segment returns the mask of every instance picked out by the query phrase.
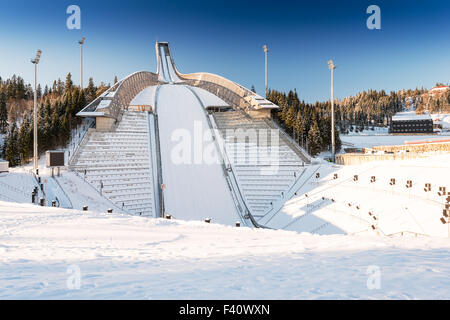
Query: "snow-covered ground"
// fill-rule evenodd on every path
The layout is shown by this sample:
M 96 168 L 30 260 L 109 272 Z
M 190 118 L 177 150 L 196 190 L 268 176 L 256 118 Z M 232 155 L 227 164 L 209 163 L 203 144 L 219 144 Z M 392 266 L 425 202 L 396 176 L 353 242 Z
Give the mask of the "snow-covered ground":
M 450 131 L 450 114 L 432 114 L 431 116 L 435 124 L 439 124 L 442 126 L 442 130 L 443 132 L 448 131 Z
M 39 158 L 39 172 L 46 196 L 48 206 L 52 206 L 52 200 L 57 200 L 57 205 L 63 208 L 69 208 L 80 209 L 84 206 L 96 211 L 105 212 L 110 208 L 116 211 L 120 211 L 120 208 L 116 208 L 112 203 L 98 193 L 94 188 L 73 172 L 61 169 L 60 176 L 57 176 L 55 168 L 55 176 L 51 177 L 51 169 L 45 167 L 45 157 Z M 6 201 L 22 203 L 31 203 L 31 194 L 35 186 L 40 187 L 32 174 L 32 163 L 28 165 L 10 168 L 8 173 L 0 173 L 0 201 Z M 38 198 L 43 198 L 43 193 L 39 190 L 39 194 Z
M 12 169 L 10 174 L 2 174 L 0 180 L 18 190 L 0 186 L 1 194 L 12 199 L 0 198 L 0 298 L 5 299 L 253 299 L 349 299 L 359 298 L 380 299 L 450 299 L 450 241 L 447 237 L 447 226 L 441 224 L 442 200 L 436 194 L 438 185 L 448 186 L 450 179 L 450 155 L 435 155 L 425 159 L 372 163 L 356 166 L 336 166 L 324 162 L 308 167 L 310 178 L 299 187 L 297 196 L 288 201 L 280 214 L 264 222 L 283 230 L 268 230 L 227 226 L 196 221 L 167 220 L 122 215 L 115 210 L 113 214 L 105 213 L 111 204 L 74 173 L 63 171 L 58 181 L 76 210 L 36 206 L 26 203 L 29 183 L 34 183 L 29 166 Z M 40 174 L 44 179 L 51 173 L 40 160 Z M 424 182 L 432 183 L 432 193 L 424 193 Z M 413 179 L 413 188 L 409 190 L 404 185 L 407 179 Z M 211 209 L 199 211 L 201 216 L 212 216 Z M 397 186 L 391 187 L 388 183 L 391 177 L 397 178 Z M 378 218 L 376 223 L 370 220 L 369 210 Z M 79 211 L 83 205 L 89 205 L 90 212 Z M 376 183 L 368 182 L 373 174 L 378 178 Z M 370 224 L 376 224 L 379 232 L 371 230 Z M 354 173 L 359 175 L 359 182 L 352 181 Z M 315 178 L 315 172 L 320 172 L 320 179 Z M 335 172 L 339 178 L 332 179 Z
M 435 236 L 448 237 L 448 225 L 443 225 L 441 221 L 444 198 L 437 194 L 441 185 L 449 189 L 450 173 L 450 155 L 435 155 L 417 160 L 369 162 L 361 165 L 337 166 L 327 163 L 309 166 L 307 174 L 310 178 L 296 188 L 297 196 L 285 200 L 285 204 L 281 211 L 267 214 L 265 218 L 258 222 L 270 227 L 300 232 L 304 231 L 313 233 L 326 234 L 344 233 L 348 234 L 363 233 L 367 234 L 378 233 L 388 235 L 404 232 Z M 431 183 L 431 192 L 424 192 L 425 183 Z M 412 180 L 412 188 L 406 188 L 406 180 Z M 390 178 L 395 178 L 396 182 L 395 186 L 390 185 Z M 372 175 L 376 178 L 376 182 L 370 182 Z M 358 175 L 358 181 L 353 181 L 354 175 Z M 376 227 L 376 231 L 372 230 L 372 225 Z M 316 174 L 321 175 L 317 179 Z
M 0 154 L 2 149 L 3 151 L 3 146 L 5 138 L 6 135 L 4 134 L 0 134 Z M 1 157 L 0 157 L 1 160 L 3 158 Z
M 356 132 L 357 126 L 351 126 L 353 127 L 353 131 L 348 131 L 350 132 L 346 135 L 344 136 L 357 136 L 364 135 L 362 136 L 373 135 L 386 135 L 389 133 L 389 129 L 388 127 L 367 127 L 370 129 L 364 129 L 364 130 Z M 341 134 L 341 137 L 345 135 Z
M 355 298 L 400 299 L 450 299 L 450 240 L 446 238 L 428 238 L 414 237 L 394 238 L 370 236 L 352 236 L 340 235 L 322 236 L 281 231 L 230 227 L 200 222 L 174 221 L 54 208 L 46 208 L 24 204 L 0 203 L 0 299 L 260 299 L 351 299 Z
M 380 146 L 399 145 L 403 144 L 407 141 L 410 142 L 424 140 L 440 140 L 447 137 L 450 137 L 450 133 L 444 133 L 437 135 L 371 135 L 340 135 L 341 140 L 343 143 L 343 148 L 348 147 L 363 148 L 361 147 L 371 148 L 375 146 Z

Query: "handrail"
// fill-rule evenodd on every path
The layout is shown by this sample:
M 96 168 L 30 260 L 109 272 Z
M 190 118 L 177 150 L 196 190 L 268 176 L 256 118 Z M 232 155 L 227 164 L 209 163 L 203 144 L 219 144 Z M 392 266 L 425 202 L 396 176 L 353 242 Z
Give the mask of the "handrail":
M 406 230 L 407 231 L 401 231 L 390 234 L 383 234 L 386 236 L 391 237 L 399 234 L 403 236 L 403 234 L 412 234 L 416 236 L 417 237 L 418 235 L 427 237 L 431 237 L 431 235 L 421 233 L 417 232 L 410 231 Z
M 69 209 L 73 209 L 73 204 L 70 199 L 70 198 L 65 191 L 59 182 L 57 178 L 58 177 L 54 177 L 55 182 L 57 183 L 59 187 L 62 191 L 65 196 L 69 202 L 70 206 Z M 59 203 L 59 200 L 58 201 Z
M 72 161 L 75 159 L 75 155 L 79 152 L 81 146 L 84 142 L 84 139 L 86 135 L 89 131 L 89 129 L 93 127 L 95 123 L 95 121 L 91 120 L 89 120 L 87 125 L 85 130 L 84 128 L 81 138 L 78 141 L 78 143 L 75 148 L 72 152 L 70 156 L 69 155 L 68 164 L 69 166 L 72 165 Z
M 100 101 L 108 94 L 112 92 L 115 92 L 108 107 L 101 113 L 102 116 L 112 118 L 117 120 L 121 109 L 127 107 L 128 105 L 135 96 L 146 87 L 159 84 L 158 75 L 154 73 L 146 71 L 138 71 L 121 80 L 94 100 L 87 106 L 77 113 L 78 116 L 83 116 L 84 113 L 95 112 Z
M 269 126 L 274 127 L 270 124 L 273 124 L 292 145 L 302 154 L 304 158 L 302 159 L 307 163 L 311 163 L 312 161 L 312 157 L 307 153 L 305 149 L 299 146 L 287 133 L 281 126 L 272 119 L 268 120 L 269 119 L 265 119 L 266 122 Z
M 274 212 L 275 207 L 273 206 L 270 210 L 265 213 L 265 216 L 272 212 L 273 213 L 271 217 L 266 221 L 266 223 L 270 222 L 283 208 L 285 204 L 285 202 L 283 201 L 281 201 L 281 205 L 278 205 L 276 211 Z M 304 186 L 309 180 L 320 168 L 320 166 L 318 166 L 318 167 L 314 169 L 310 176 L 298 187 L 294 193 L 304 187 Z M 291 187 L 288 192 L 291 192 L 293 187 L 300 181 L 301 177 L 305 174 L 306 170 L 304 170 L 299 178 L 294 183 Z M 292 197 L 288 199 L 290 199 L 293 197 L 291 196 Z
M 225 159 L 226 151 L 223 149 L 223 153 L 218 143 L 218 140 L 212 123 L 208 113 L 203 103 L 200 98 L 193 89 L 188 86 L 185 86 L 195 97 L 198 101 L 205 114 L 209 128 L 213 136 L 214 143 L 218 152 L 222 165 L 224 176 L 229 178 L 232 186 L 231 190 L 234 195 L 239 197 L 236 198 L 239 202 L 237 207 L 241 219 L 244 223 L 247 216 L 256 228 L 268 228 L 263 226 L 256 222 L 250 210 L 245 202 L 244 198 L 237 183 L 233 170 L 231 170 L 231 174 L 227 169 Z M 241 215 L 241 211 L 238 209 L 241 204 L 243 205 L 246 214 L 243 216 Z M 237 190 L 237 193 L 232 182 L 231 178 L 233 179 Z
M 154 106 L 154 119 L 155 129 L 154 127 L 155 135 L 156 146 L 157 170 L 157 174 L 159 201 L 160 217 L 164 217 L 165 213 L 164 195 L 163 190 L 163 183 L 164 185 L 163 179 L 162 166 L 161 153 L 160 140 L 159 131 L 158 108 L 158 98 L 160 87 L 160 85 L 158 85 L 155 91 Z
M 124 209 L 123 209 L 118 206 L 105 196 L 92 184 L 87 180 L 81 177 L 81 175 L 77 172 L 79 171 L 74 170 L 73 172 L 81 179 L 86 183 L 93 189 L 104 199 L 121 212 L 131 215 L 133 215 L 132 214 Z M 87 169 L 87 166 L 86 167 Z
M 161 213 L 160 200 L 160 195 L 161 191 L 158 185 L 158 171 L 157 158 L 158 158 L 156 150 L 157 149 L 156 145 L 156 141 L 155 124 L 155 117 L 153 114 L 151 119 L 149 114 L 151 113 L 147 112 L 147 117 L 149 137 L 149 155 L 150 165 L 152 174 L 153 196 L 154 200 L 155 218 L 158 211 Z M 152 126 L 149 124 L 153 120 Z M 154 150 L 152 149 L 154 145 Z M 153 128 L 153 132 L 151 131 Z M 155 179 L 156 176 L 156 181 Z

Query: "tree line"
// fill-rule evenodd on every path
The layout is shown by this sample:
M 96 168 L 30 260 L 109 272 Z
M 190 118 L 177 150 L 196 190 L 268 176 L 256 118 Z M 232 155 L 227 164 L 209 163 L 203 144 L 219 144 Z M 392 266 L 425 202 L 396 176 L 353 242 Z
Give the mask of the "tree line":
M 336 150 L 340 150 L 342 144 L 338 134 L 347 134 L 353 131 L 360 131 L 389 126 L 392 116 L 398 112 L 412 110 L 419 114 L 426 112 L 434 113 L 441 112 L 450 112 L 450 90 L 437 95 L 429 94 L 426 88 L 392 91 L 388 94 L 385 90 L 371 90 L 363 91 L 340 100 L 335 100 Z M 313 156 L 323 151 L 331 150 L 331 102 L 306 103 L 300 100 L 295 89 L 286 93 L 270 89 L 267 98 L 281 108 L 272 113 L 272 118 L 276 121 L 304 148 Z M 441 82 L 435 86 L 445 86 Z
M 392 116 L 398 112 L 407 111 L 414 111 L 418 114 L 426 112 L 432 113 L 445 112 L 450 112 L 450 89 L 439 95 L 433 95 L 429 94 L 427 89 L 422 88 L 420 89 L 415 89 L 392 91 L 388 94 L 383 90 L 378 91 L 374 90 L 363 91 L 353 96 L 350 96 L 340 100 L 336 100 L 336 120 L 341 132 L 346 133 L 353 130 L 359 131 L 377 126 L 389 126 Z M 443 85 L 437 82 L 436 86 Z
M 300 100 L 296 91 L 290 90 L 287 94 L 276 90 L 270 89 L 268 93 L 267 99 L 279 106 L 281 108 L 272 113 L 272 117 L 277 123 L 283 127 L 286 131 L 299 145 L 307 150 L 310 155 L 315 156 L 321 152 L 331 150 L 331 102 L 317 102 L 313 105 Z M 338 130 L 335 130 L 335 140 L 336 150 L 341 149 L 341 142 Z
M 72 129 L 82 121 L 75 116 L 79 111 L 110 87 L 102 83 L 98 86 L 95 86 L 93 79 L 89 79 L 88 86 L 82 90 L 79 86 L 74 86 L 70 72 L 64 82 L 59 79 L 54 81 L 51 87 L 47 86 L 42 90 L 40 84 L 36 90 L 38 101 L 38 153 L 41 154 L 47 150 L 66 147 L 70 140 Z M 5 134 L 3 146 L 0 151 L 2 157 L 9 162 L 10 167 L 28 163 L 33 154 L 33 105 L 34 93 L 30 84 L 25 84 L 21 77 L 14 76 L 10 79 L 4 80 L 0 78 L 0 134 Z

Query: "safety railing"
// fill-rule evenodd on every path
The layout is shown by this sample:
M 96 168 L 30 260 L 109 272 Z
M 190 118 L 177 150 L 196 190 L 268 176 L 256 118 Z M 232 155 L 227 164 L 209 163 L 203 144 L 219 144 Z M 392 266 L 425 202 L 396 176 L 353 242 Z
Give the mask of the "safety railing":
M 140 71 L 132 74 L 123 79 L 94 100 L 77 114 L 79 116 L 89 116 L 89 112 L 96 112 L 101 100 L 111 100 L 107 108 L 101 110 L 101 115 L 109 118 L 118 119 L 121 109 L 127 109 L 128 105 L 137 94 L 148 86 L 159 84 L 158 75 L 154 73 L 145 71 Z M 106 98 L 106 96 L 111 93 L 115 94 L 110 98 Z

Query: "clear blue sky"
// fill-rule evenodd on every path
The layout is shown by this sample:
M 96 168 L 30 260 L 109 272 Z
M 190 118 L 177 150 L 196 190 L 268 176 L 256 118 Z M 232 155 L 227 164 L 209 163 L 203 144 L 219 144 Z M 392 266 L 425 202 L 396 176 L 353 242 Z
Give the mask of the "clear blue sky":
M 2 42 L 0 53 L 0 76 L 9 77 L 15 73 L 24 77 L 27 82 L 32 81 L 33 69 L 29 60 L 38 48 L 43 50 L 39 71 L 39 82 L 50 85 L 52 80 L 72 72 L 74 83 L 79 83 L 79 48 L 76 41 L 85 35 L 85 84 L 89 75 L 96 81 L 112 82 L 115 74 L 120 78 L 139 70 L 156 71 L 154 44 L 156 40 L 170 42 L 175 61 L 179 70 L 184 73 L 203 71 L 219 74 L 250 88 L 253 83 L 260 94 L 264 94 L 264 55 L 262 47 L 266 43 L 269 48 L 269 63 L 270 87 L 282 90 L 296 88 L 301 98 L 309 102 L 328 99 L 329 93 L 329 73 L 326 60 L 333 58 L 337 66 L 335 91 L 337 97 L 343 97 L 367 89 L 397 90 L 402 88 L 431 87 L 437 82 L 450 82 L 450 1 L 415 1 L 378 0 L 314 1 L 250 1 L 220 0 L 198 1 L 60 1 L 2 1 L 0 5 L 0 35 Z M 71 3 L 81 6 L 81 30 L 67 30 L 66 25 L 66 9 Z M 381 30 L 368 30 L 366 26 L 366 7 L 376 3 L 381 9 Z

